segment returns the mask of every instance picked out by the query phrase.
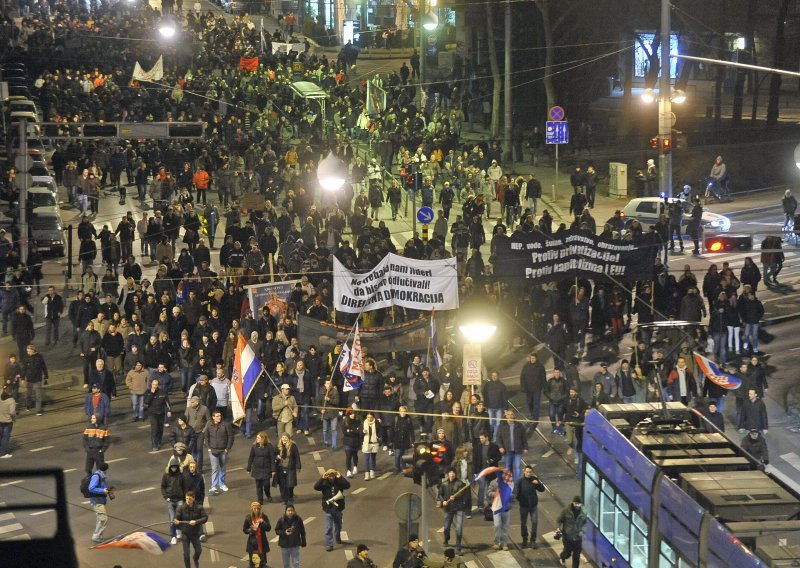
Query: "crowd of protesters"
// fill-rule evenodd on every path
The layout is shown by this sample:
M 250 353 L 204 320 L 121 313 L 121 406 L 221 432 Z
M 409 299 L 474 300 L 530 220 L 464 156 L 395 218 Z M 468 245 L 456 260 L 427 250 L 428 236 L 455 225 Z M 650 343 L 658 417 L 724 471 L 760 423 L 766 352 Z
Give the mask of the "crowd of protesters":
M 135 61 L 156 55 L 145 39 L 159 15 L 145 5 L 122 14 L 120 3 L 87 13 L 82 3 L 57 1 L 43 14 L 3 25 L 2 32 L 36 76 L 34 92 L 47 120 L 75 129 L 70 123 L 108 121 L 201 121 L 207 124 L 203 138 L 189 141 L 131 141 L 121 144 L 75 138 L 55 148 L 52 167 L 74 206 L 84 213 L 78 228 L 81 291 L 67 303 L 51 286 L 45 295 L 48 346 L 64 329 L 82 369 L 88 427 L 84 436 L 87 473 L 103 465 L 108 442 L 103 428 L 124 416 L 116 389 L 127 386 L 134 421 L 149 420 L 151 449 L 157 452 L 166 440 L 174 450 L 161 487 L 173 516 L 189 488 L 198 502 L 226 492 L 227 455 L 238 433 L 254 441 L 246 469 L 253 478 L 257 498 L 244 529 L 260 563 L 265 558 L 260 507 L 276 487 L 286 508 L 278 534 L 298 554 L 306 536 L 290 538 L 285 525 L 295 525 L 294 492 L 302 466 L 297 442 L 319 429 L 326 447 L 342 450 L 343 478 L 373 479 L 382 470 L 402 472 L 402 456 L 420 432 L 445 445 L 449 482 L 468 483 L 474 473 L 502 461 L 519 481 L 528 442 L 496 370 L 478 393 L 462 385 L 460 365 L 447 356 L 438 367 L 425 353 L 398 353 L 383 373 L 374 357 L 366 359 L 361 389 L 348 391 L 337 364 L 342 343 L 327 351 L 298 343 L 298 315 L 332 320 L 332 258 L 352 269 L 371 269 L 390 251 L 415 259 L 457 258 L 461 300 L 480 297 L 521 323 L 518 343 L 547 346 L 524 365 L 520 380 L 535 428 L 545 402 L 554 435 L 566 435 L 580 457 L 580 423 L 586 410 L 608 401 L 680 400 L 688 404 L 702 394 L 710 421 L 720 425 L 726 396 L 696 370 L 692 350 L 711 354 L 719 363 L 741 363 L 734 371 L 748 387 L 736 391 L 738 429 L 767 433 L 762 397 L 768 385 L 757 339 L 763 306 L 756 296 L 760 275 L 751 260 L 738 276 L 727 266 L 712 266 L 702 280 L 689 269 L 671 274 L 657 257 L 651 281 L 635 282 L 560 281 L 524 290 L 492 278 L 493 237 L 515 231 L 564 232 L 539 202 L 542 187 L 535 176 L 513 176 L 498 143 L 463 144 L 459 136 L 465 119 L 461 89 L 419 94 L 403 69 L 378 80 L 389 96 L 386 110 L 369 114 L 365 82 L 352 75 L 350 54 L 331 62 L 308 51 L 274 55 L 247 16 L 228 21 L 212 13 L 189 12 L 182 31 L 188 41 L 158 48 L 165 57 L 165 77 L 155 84 L 128 80 Z M 26 383 L 26 406 L 42 414 L 42 388 L 48 379 L 47 364 L 35 348 L 31 298 L 41 278 L 41 255 L 34 249 L 24 265 L 19 260 L 12 235 L 0 234 L 0 262 L 9 275 L 0 293 L 4 334 L 10 328 L 19 349 L 6 365 L 6 398 L 19 399 L 19 384 Z M 269 375 L 258 383 L 238 431 L 231 426 L 231 379 L 238 334 L 242 333 Z M 398 251 L 385 221 L 397 218 L 403 198 L 441 210 L 428 240 L 415 233 Z M 329 117 L 335 136 L 323 136 L 323 115 L 289 91 L 293 62 L 331 95 Z M 252 314 L 244 286 L 274 280 L 300 279 L 277 318 L 268 305 Z M 351 177 L 339 194 L 317 193 L 316 164 L 330 149 L 346 163 Z M 590 168 L 575 187 L 573 228 L 598 232 L 592 213 L 597 174 Z M 103 190 L 153 209 L 140 215 L 133 206 L 120 221 L 104 215 Z M 605 362 L 586 390 L 580 380 L 579 365 L 593 351 L 619 368 L 612 373 Z M 474 507 L 469 490 L 458 506 L 468 519 L 490 492 L 482 481 Z M 625 238 L 617 215 L 602 226 L 607 237 Z M 620 339 L 634 328 L 636 348 L 629 354 L 619 352 Z M 689 322 L 655 333 L 646 325 L 659 320 Z M 257 71 L 239 70 L 239 59 L 260 56 Z M 414 320 L 421 314 L 395 308 L 394 321 Z M 375 157 L 361 158 L 356 148 L 370 139 Z M 388 322 L 387 310 L 369 314 L 368 323 Z M 207 493 L 202 477 L 206 454 L 212 471 Z M 536 520 L 529 535 L 523 523 L 524 542 L 536 542 Z M 0 438 L 0 457 L 9 456 L 7 436 Z M 487 242 L 483 219 L 496 220 Z M 456 553 L 461 549 L 460 527 L 456 521 Z M 552 357 L 554 371 L 548 376 L 543 365 Z M 495 548 L 508 547 L 501 530 Z M 454 202 L 460 203 L 462 215 L 450 215 Z M 71 53 L 80 43 L 80 63 Z

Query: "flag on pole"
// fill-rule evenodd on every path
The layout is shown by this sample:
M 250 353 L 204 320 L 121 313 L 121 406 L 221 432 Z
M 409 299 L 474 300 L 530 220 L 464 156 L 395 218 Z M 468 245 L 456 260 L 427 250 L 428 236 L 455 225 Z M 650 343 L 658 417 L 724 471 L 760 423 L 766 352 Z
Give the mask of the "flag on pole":
M 438 370 L 442 364 L 442 359 L 438 349 L 437 330 L 435 314 L 435 307 L 431 312 L 430 332 L 431 340 L 431 347 L 433 358 L 431 362 L 431 366 L 434 370 Z
M 123 548 L 144 550 L 152 554 L 159 555 L 171 547 L 170 543 L 156 533 L 149 531 L 137 531 L 132 533 L 118 537 L 109 542 L 92 547 L 95 550 L 117 548 Z
M 238 336 L 231 381 L 231 399 L 233 422 L 238 423 L 246 416 L 245 406 L 249 397 L 260 378 L 263 371 L 263 366 L 256 356 L 252 348 L 241 333 Z
M 496 473 L 497 479 L 497 489 L 493 498 L 491 509 L 494 514 L 506 512 L 509 510 L 509 505 L 512 492 L 513 476 L 512 471 L 507 469 Z
M 343 344 L 340 370 L 346 380 L 343 387 L 343 392 L 347 392 L 358 389 L 362 385 L 363 370 L 361 340 L 358 322 L 356 322 L 352 345 L 352 349 L 348 348 L 346 344 Z
M 735 376 L 720 370 L 716 363 L 704 356 L 696 352 L 692 352 L 698 367 L 702 372 L 710 381 L 719 386 L 728 390 L 734 390 L 739 388 L 742 384 L 742 380 Z
M 266 49 L 266 42 L 264 32 L 264 21 L 262 16 L 260 23 L 260 40 L 261 54 L 263 55 Z
M 480 472 L 476 474 L 472 480 L 472 483 L 476 482 L 482 478 L 497 472 L 501 472 L 505 470 L 501 467 L 491 466 L 484 469 Z

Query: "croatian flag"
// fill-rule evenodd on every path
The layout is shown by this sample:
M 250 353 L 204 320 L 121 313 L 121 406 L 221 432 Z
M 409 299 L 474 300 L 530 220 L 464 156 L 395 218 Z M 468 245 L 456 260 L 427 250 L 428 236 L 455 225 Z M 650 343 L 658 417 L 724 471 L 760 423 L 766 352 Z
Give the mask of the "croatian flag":
M 438 349 L 437 330 L 435 314 L 435 308 L 431 312 L 430 334 L 431 338 L 431 346 L 433 358 L 431 365 L 434 370 L 438 370 L 442 364 L 442 359 Z
M 233 421 L 238 424 L 246 415 L 245 406 L 249 397 L 263 372 L 263 367 L 241 332 L 238 336 L 231 381 L 231 398 Z
M 693 352 L 694 358 L 699 368 L 708 379 L 717 385 L 728 390 L 734 390 L 739 388 L 742 383 L 741 379 L 719 369 L 716 363 L 696 352 Z
M 491 507 L 493 514 L 508 512 L 510 500 L 512 494 L 513 476 L 512 472 L 507 469 L 496 473 L 497 479 L 497 490 L 494 495 Z
M 472 480 L 472 484 L 482 478 L 495 473 L 504 471 L 503 467 L 490 466 L 477 473 Z
M 352 343 L 352 349 L 348 348 L 346 344 L 343 345 L 341 357 L 340 370 L 345 379 L 343 387 L 343 392 L 348 392 L 360 388 L 362 383 L 363 371 L 361 342 L 358 322 L 356 322 L 354 336 Z
M 160 555 L 170 547 L 170 543 L 155 533 L 150 531 L 139 531 L 118 537 L 109 542 L 92 547 L 94 550 L 117 548 L 123 548 L 144 550 L 152 554 Z

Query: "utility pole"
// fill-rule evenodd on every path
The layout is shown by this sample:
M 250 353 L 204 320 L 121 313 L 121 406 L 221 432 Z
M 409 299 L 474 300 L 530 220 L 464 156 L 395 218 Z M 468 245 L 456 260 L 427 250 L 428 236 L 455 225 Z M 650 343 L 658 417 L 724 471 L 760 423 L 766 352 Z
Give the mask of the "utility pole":
M 426 0 L 419 0 L 419 14 L 417 24 L 419 32 L 419 46 L 420 68 L 420 75 L 419 79 L 420 83 L 420 100 L 422 100 L 422 91 L 424 88 L 426 77 L 426 30 L 423 24 L 423 20 L 426 13 Z
M 420 534 L 423 550 L 428 551 L 429 549 L 429 530 L 428 507 L 428 499 L 427 472 L 423 472 L 421 479 L 421 519 Z
M 18 173 L 17 176 L 22 176 L 22 182 L 19 188 L 19 215 L 18 219 L 20 234 L 19 242 L 20 250 L 20 262 L 27 263 L 28 245 L 27 199 L 27 192 L 30 186 L 31 178 L 29 171 L 30 169 L 31 159 L 28 154 L 27 133 L 27 119 L 21 119 L 19 125 L 20 153 L 23 163 L 28 165 L 23 174 Z
M 505 2 L 505 20 L 504 33 L 505 37 L 504 56 L 504 117 L 505 129 L 504 144 L 506 156 L 504 163 L 508 165 L 513 164 L 513 156 L 514 150 L 512 146 L 513 142 L 512 133 L 512 82 L 511 78 L 512 70 L 512 15 L 511 0 Z
M 672 147 L 671 134 L 672 124 L 670 62 L 670 39 L 671 17 L 669 0 L 661 0 L 661 18 L 660 43 L 661 55 L 660 59 L 659 106 L 658 128 L 659 150 L 659 190 L 661 194 L 672 197 L 672 160 L 671 151 Z

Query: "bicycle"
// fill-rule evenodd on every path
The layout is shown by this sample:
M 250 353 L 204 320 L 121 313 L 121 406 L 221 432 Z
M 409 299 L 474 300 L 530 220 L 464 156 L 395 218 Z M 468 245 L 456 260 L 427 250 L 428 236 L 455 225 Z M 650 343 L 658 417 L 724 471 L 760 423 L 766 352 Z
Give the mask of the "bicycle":
M 729 190 L 727 183 L 722 183 L 712 178 L 708 178 L 705 182 L 706 188 L 704 198 L 704 204 L 708 204 L 709 199 L 713 197 L 715 199 L 719 202 L 729 201 L 730 197 Z

